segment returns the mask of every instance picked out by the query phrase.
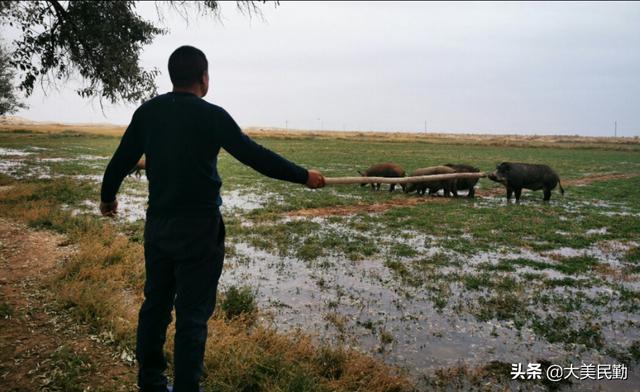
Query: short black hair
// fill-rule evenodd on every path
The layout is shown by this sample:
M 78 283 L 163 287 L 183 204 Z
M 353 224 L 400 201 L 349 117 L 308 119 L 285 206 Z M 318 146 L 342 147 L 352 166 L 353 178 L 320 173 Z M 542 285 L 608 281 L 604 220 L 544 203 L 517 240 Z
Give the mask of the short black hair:
M 178 48 L 173 52 L 169 58 L 168 66 L 170 78 L 174 86 L 181 87 L 188 87 L 194 84 L 199 83 L 203 74 L 208 68 L 208 62 L 204 53 L 200 50 L 191 46 L 186 45 Z

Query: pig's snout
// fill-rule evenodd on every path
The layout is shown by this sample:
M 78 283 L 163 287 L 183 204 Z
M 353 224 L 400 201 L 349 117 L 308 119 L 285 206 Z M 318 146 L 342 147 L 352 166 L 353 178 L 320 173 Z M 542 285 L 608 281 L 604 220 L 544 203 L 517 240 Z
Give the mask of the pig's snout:
M 499 174 L 501 173 L 495 172 L 488 174 L 488 178 L 493 181 L 501 183 L 503 183 L 507 180 L 503 176 Z

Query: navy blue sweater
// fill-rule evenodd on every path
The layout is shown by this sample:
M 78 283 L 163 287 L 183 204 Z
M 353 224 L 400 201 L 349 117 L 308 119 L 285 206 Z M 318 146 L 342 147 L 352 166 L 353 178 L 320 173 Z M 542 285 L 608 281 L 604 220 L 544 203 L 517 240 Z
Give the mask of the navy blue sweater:
M 223 109 L 192 94 L 172 92 L 155 97 L 138 108 L 125 132 L 117 149 L 108 165 L 104 175 L 100 197 L 104 203 L 113 201 L 124 178 L 144 153 L 146 161 L 146 174 L 149 181 L 149 195 L 148 216 L 210 216 L 218 213 L 218 208 L 222 203 L 219 192 L 222 182 L 217 170 L 217 157 L 221 147 L 241 162 L 267 176 L 277 179 L 303 184 L 307 181 L 308 171 L 256 143 L 243 133 L 230 115 Z

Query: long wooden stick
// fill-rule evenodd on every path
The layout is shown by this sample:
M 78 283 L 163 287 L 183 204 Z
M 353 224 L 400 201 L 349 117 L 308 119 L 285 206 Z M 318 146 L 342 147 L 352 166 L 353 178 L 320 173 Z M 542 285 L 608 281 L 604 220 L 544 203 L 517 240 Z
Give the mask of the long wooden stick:
M 477 178 L 486 177 L 485 172 L 479 172 L 477 173 L 461 173 L 443 174 L 419 176 L 407 177 L 366 177 L 362 176 L 356 177 L 325 177 L 325 185 L 331 185 L 363 184 L 375 183 L 394 184 L 403 184 L 420 182 L 431 181 L 466 178 Z

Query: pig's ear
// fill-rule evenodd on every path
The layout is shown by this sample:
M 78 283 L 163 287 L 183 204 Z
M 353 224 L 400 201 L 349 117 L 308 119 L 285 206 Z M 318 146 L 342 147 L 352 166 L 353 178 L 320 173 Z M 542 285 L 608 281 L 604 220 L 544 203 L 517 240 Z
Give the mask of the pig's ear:
M 509 171 L 510 169 L 510 164 L 508 162 L 504 162 L 500 164 L 498 168 L 504 171 Z

